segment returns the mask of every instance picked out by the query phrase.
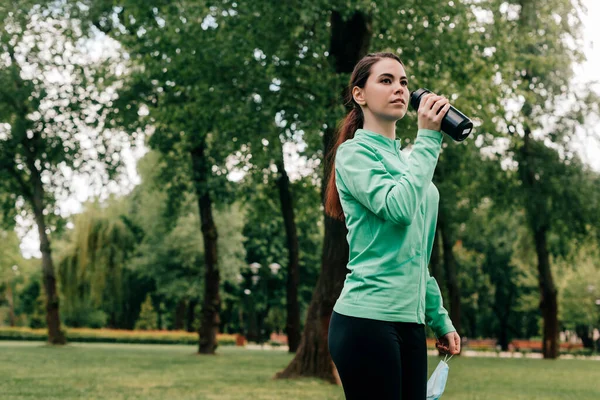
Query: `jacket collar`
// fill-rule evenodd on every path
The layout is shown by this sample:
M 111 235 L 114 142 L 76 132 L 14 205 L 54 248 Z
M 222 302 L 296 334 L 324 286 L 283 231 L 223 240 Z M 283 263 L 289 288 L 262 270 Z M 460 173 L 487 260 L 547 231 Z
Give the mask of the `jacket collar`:
M 396 154 L 401 150 L 401 139 L 391 139 L 381 134 L 360 128 L 355 132 L 354 137 L 361 138 L 368 141 L 370 143 L 375 144 L 378 148 L 389 151 Z

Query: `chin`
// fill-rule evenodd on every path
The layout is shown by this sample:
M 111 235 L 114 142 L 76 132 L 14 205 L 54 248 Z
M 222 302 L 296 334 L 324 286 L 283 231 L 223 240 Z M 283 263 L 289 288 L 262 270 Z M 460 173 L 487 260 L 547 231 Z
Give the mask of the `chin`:
M 399 112 L 395 113 L 387 115 L 386 114 L 386 118 L 387 120 L 396 121 L 402 119 L 406 115 L 406 111 L 402 110 Z
M 406 114 L 406 110 L 404 109 L 400 109 L 398 110 L 386 110 L 381 112 L 373 113 L 374 117 L 383 121 L 394 122 L 399 120 L 403 118 Z

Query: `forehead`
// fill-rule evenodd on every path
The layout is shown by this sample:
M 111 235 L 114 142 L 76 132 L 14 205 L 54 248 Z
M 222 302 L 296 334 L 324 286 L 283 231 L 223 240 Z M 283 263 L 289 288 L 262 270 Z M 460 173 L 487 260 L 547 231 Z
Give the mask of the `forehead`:
M 405 71 L 402 65 L 397 61 L 393 59 L 389 58 L 383 58 L 374 64 L 371 68 L 371 77 L 376 78 L 382 74 L 387 73 L 392 74 L 397 79 L 401 77 L 406 75 Z

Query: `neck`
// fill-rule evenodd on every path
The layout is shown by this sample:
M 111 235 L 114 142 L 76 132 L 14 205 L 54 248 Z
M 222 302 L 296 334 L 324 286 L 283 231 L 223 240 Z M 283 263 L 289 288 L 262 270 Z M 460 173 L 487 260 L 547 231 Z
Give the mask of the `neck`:
M 369 118 L 365 114 L 365 120 L 363 125 L 363 129 L 376 133 L 380 134 L 384 136 L 393 140 L 396 138 L 395 129 L 396 131 L 396 121 L 389 121 L 381 120 L 374 118 Z

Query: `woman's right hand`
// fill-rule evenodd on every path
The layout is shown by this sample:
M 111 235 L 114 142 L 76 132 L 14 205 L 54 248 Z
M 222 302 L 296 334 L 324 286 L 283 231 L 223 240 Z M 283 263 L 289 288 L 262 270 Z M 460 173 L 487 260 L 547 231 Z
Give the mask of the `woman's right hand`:
M 427 93 L 422 97 L 418 110 L 418 129 L 427 129 L 437 131 L 441 131 L 441 122 L 450 107 L 450 105 L 447 98 L 431 93 Z

